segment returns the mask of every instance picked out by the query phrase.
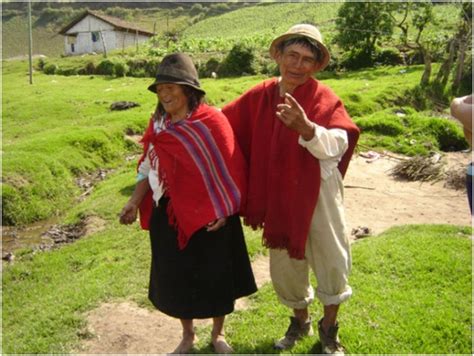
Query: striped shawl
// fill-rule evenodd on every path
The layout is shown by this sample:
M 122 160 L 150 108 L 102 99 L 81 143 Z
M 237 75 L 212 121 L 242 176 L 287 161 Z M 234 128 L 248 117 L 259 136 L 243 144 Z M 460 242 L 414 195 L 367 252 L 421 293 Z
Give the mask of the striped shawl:
M 146 153 L 151 142 L 158 159 L 158 173 L 166 194 L 170 199 L 168 206 L 169 223 L 178 230 L 178 244 L 181 250 L 186 246 L 190 238 L 196 231 L 218 218 L 227 217 L 239 212 L 245 192 L 245 184 L 246 166 L 241 152 L 235 141 L 231 127 L 224 115 L 220 111 L 202 103 L 188 119 L 180 121 L 167 129 L 156 134 L 153 131 L 153 122 L 151 122 L 143 139 Z M 140 208 L 140 216 L 143 229 L 148 227 L 152 201 L 148 195 L 143 201 Z

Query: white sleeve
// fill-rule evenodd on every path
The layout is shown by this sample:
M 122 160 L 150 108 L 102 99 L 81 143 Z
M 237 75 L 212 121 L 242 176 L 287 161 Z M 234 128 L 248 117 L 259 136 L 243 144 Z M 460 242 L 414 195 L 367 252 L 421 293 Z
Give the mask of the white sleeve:
M 346 130 L 336 128 L 332 129 L 327 129 L 314 123 L 313 124 L 315 135 L 311 140 L 307 141 L 300 136 L 298 140 L 299 144 L 307 149 L 312 155 L 320 160 L 335 160 L 339 161 L 348 148 L 348 138 Z
M 138 168 L 137 178 L 137 182 L 142 180 L 146 178 L 148 178 L 151 167 L 150 160 L 148 155 L 146 155 L 144 160 L 143 160 Z

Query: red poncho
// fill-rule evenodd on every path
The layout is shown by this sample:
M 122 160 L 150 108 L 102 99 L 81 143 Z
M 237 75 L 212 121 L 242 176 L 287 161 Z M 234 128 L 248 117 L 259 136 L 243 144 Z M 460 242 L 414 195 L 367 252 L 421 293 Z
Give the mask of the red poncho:
M 180 121 L 169 128 L 156 134 L 153 129 L 152 120 L 142 140 L 145 155 L 151 142 L 158 159 L 158 167 L 160 180 L 163 184 L 165 193 L 170 199 L 168 205 L 168 215 L 170 224 L 174 226 L 178 232 L 178 244 L 181 249 L 185 247 L 192 235 L 207 224 L 219 218 L 230 216 L 239 212 L 245 191 L 246 164 L 239 148 L 235 141 L 233 133 L 228 121 L 221 112 L 202 103 L 188 119 Z M 143 228 L 148 229 L 152 206 L 151 191 L 140 204 L 140 220 Z
M 246 204 L 243 208 L 245 223 L 254 227 L 264 227 L 263 235 L 265 244 L 271 248 L 286 248 L 292 258 L 304 259 L 306 241 L 312 216 L 318 199 L 320 184 L 320 171 L 319 160 L 298 143 L 298 134 L 284 125 L 276 116 L 277 105 L 285 100 L 279 96 L 278 79 L 270 79 L 254 87 L 237 99 L 225 106 L 222 110 L 229 120 L 248 164 L 249 170 Z M 359 130 L 351 120 L 339 98 L 326 86 L 311 78 L 295 90 L 292 95 L 304 109 L 308 119 L 326 128 L 340 128 L 348 131 L 349 147 L 339 165 L 340 173 L 345 174 L 359 135 Z

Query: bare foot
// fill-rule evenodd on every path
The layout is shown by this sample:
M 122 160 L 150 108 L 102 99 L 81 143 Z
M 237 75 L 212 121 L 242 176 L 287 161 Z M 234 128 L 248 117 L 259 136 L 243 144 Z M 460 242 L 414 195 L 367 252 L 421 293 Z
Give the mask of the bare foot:
M 194 345 L 194 342 L 197 341 L 197 336 L 193 333 L 194 334 L 187 335 L 183 335 L 183 337 L 181 341 L 174 351 L 170 354 L 186 354 L 190 352 Z
M 212 337 L 212 344 L 216 353 L 219 354 L 232 354 L 234 351 L 230 345 L 226 342 L 225 336 L 220 334 L 216 338 Z

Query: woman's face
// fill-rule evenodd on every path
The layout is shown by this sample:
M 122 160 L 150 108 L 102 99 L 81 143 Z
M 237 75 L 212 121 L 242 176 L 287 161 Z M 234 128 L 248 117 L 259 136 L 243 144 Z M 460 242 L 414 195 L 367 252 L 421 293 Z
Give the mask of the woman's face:
M 283 52 L 278 52 L 276 56 L 276 61 L 279 66 L 281 77 L 281 83 L 285 88 L 293 89 L 300 85 L 304 84 L 320 67 L 322 65 L 315 59 L 314 55 L 310 49 L 300 44 L 293 44 L 284 48 Z
M 158 84 L 156 88 L 157 95 L 160 102 L 163 106 L 164 110 L 170 115 L 172 119 L 184 119 L 189 110 L 188 107 L 188 99 L 184 93 L 182 86 L 178 84 L 168 83 L 163 84 Z

